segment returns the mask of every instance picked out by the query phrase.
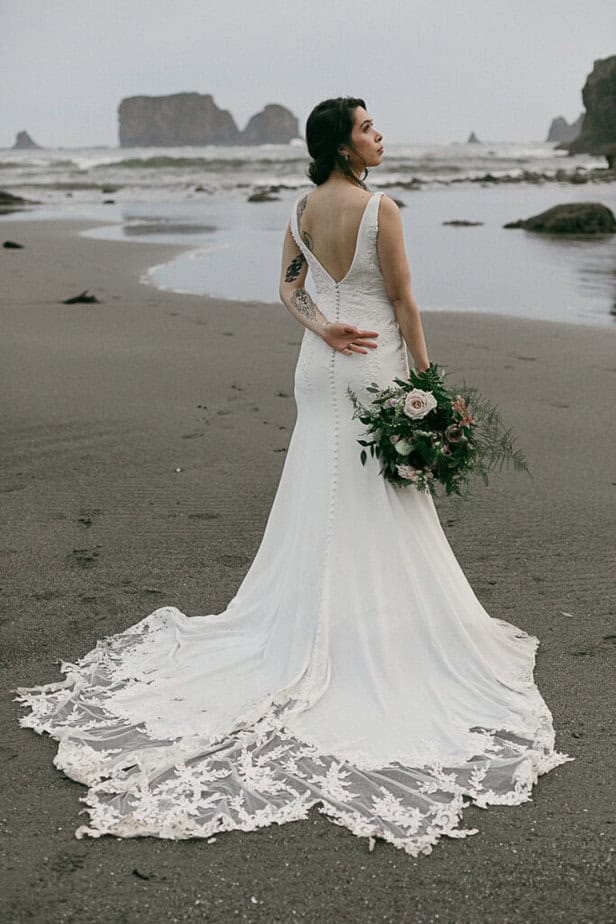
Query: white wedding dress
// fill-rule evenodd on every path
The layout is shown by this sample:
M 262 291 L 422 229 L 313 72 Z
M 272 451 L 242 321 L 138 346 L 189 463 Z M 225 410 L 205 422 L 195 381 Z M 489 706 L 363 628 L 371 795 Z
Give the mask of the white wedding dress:
M 295 376 L 297 419 L 279 485 L 260 548 L 235 597 L 223 613 L 190 618 L 171 605 L 160 608 L 123 633 L 104 639 L 78 663 L 63 663 L 64 681 L 15 692 L 31 710 L 21 724 L 59 739 L 56 767 L 87 786 L 88 823 L 76 835 L 208 837 L 226 829 L 250 830 L 306 817 L 312 805 L 360 837 L 382 838 L 412 855 L 429 852 L 440 836 L 462 837 L 476 832 L 459 827 L 464 804 L 516 804 L 528 800 L 537 777 L 569 759 L 555 750 L 552 717 L 532 679 L 537 640 L 506 622 L 490 617 L 476 598 L 446 540 L 430 496 L 386 483 L 372 458 L 362 467 L 357 441 L 363 426 L 353 419 L 348 387 L 367 399 L 366 383 L 386 384 L 409 373 L 407 355 L 378 264 L 376 246 L 380 193 L 369 198 L 360 224 L 353 263 L 343 280 L 336 283 L 300 240 L 296 204 L 291 219 L 292 232 L 312 271 L 320 308 L 327 317 L 379 331 L 378 349 L 350 357 L 333 351 L 315 333 L 305 330 Z

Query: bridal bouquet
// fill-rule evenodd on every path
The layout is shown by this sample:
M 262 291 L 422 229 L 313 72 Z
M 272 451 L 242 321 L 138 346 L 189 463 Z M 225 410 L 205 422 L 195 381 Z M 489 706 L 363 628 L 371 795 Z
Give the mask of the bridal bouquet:
M 483 398 L 475 387 L 464 386 L 456 391 L 445 383 L 445 373 L 432 363 L 427 371 L 419 373 L 411 370 L 408 381 L 397 379 L 385 390 L 372 383 L 367 389 L 374 397 L 368 406 L 363 405 L 351 389 L 349 394 L 355 410 L 353 415 L 366 426 L 365 439 L 357 440 L 362 447 L 360 454 L 362 465 L 367 461 L 367 451 L 381 462 L 380 474 L 397 486 L 413 485 L 416 489 L 436 495 L 440 485 L 446 494 L 465 494 L 469 477 L 479 475 L 487 485 L 489 472 L 512 464 L 516 470 L 528 471 L 522 451 L 515 449 L 512 429 L 506 429 L 495 406 Z

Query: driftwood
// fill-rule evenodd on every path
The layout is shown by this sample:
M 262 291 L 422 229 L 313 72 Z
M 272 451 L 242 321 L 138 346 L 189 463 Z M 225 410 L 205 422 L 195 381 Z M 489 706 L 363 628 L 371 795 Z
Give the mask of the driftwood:
M 98 304 L 100 303 L 97 297 L 88 290 L 86 289 L 77 295 L 67 299 L 62 302 L 64 304 Z

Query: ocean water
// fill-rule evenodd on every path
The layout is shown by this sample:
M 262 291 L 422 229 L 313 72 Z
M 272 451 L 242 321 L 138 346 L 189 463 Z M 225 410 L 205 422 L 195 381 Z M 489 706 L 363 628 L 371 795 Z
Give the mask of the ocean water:
M 423 310 L 471 310 L 582 324 L 609 325 L 616 323 L 616 241 L 613 236 L 596 239 L 548 237 L 501 227 L 506 222 L 533 214 L 562 201 L 599 201 L 616 210 L 616 184 L 583 181 L 595 169 L 606 166 L 603 160 L 586 156 L 569 157 L 548 144 L 473 144 L 387 146 L 384 164 L 370 173 L 368 183 L 373 190 L 383 189 L 404 204 L 402 215 L 415 294 Z M 169 263 L 151 268 L 144 281 L 164 289 L 253 301 L 277 301 L 281 241 L 292 205 L 302 189 L 307 189 L 305 144 L 299 141 L 285 146 L 142 149 L 79 149 L 44 151 L 0 151 L 0 188 L 40 202 L 34 211 L 15 213 L 12 217 L 77 217 L 106 222 L 84 233 L 92 237 L 180 244 L 187 249 Z M 252 191 L 273 187 L 276 201 L 256 203 L 247 201 Z M 477 227 L 453 227 L 442 224 L 455 218 L 483 222 Z M 578 184 L 563 180 L 575 174 Z

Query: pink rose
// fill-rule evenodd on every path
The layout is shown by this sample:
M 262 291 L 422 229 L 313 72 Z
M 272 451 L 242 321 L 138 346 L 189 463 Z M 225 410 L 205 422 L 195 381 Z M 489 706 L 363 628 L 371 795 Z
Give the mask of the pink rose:
M 398 475 L 402 478 L 409 481 L 415 481 L 417 477 L 418 471 L 410 465 L 397 465 L 396 468 Z
M 433 394 L 420 389 L 414 389 L 406 395 L 404 403 L 404 412 L 410 419 L 417 420 L 424 418 L 429 412 L 437 407 L 437 402 Z

